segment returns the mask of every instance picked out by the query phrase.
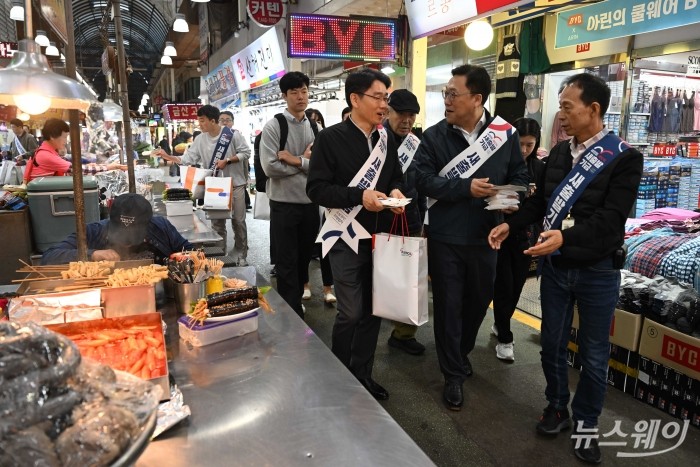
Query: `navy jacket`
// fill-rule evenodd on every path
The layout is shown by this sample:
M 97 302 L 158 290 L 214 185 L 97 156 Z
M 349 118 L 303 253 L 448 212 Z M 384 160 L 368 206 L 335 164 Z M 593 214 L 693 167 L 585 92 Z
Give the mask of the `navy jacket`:
M 448 179 L 437 174 L 456 156 L 469 146 L 461 131 L 449 124 L 444 119 L 426 130 L 413 162 L 416 170 L 416 185 L 419 193 L 439 201 L 429 209 L 429 220 L 428 237 L 445 243 L 459 245 L 488 246 L 487 237 L 491 229 L 503 221 L 503 215 L 498 211 L 485 210 L 487 204 L 484 198 L 472 198 L 471 193 L 471 178 L 489 178 L 489 183 L 500 185 L 510 184 L 527 186 L 529 178 L 527 167 L 521 154 L 518 134 L 514 133 L 469 179 Z M 480 135 L 494 119 L 487 112 L 485 125 L 480 131 Z
M 146 249 L 154 254 L 155 262 L 161 262 L 168 258 L 170 254 L 184 250 L 194 250 L 195 246 L 183 238 L 173 225 L 164 217 L 153 217 L 148 227 L 146 238 Z M 42 264 L 62 264 L 77 260 L 77 239 L 74 232 L 64 240 L 47 250 L 42 257 Z M 109 238 L 109 219 L 89 224 L 86 227 L 87 246 L 89 259 L 95 250 L 101 250 L 110 249 Z
M 573 267 L 578 268 L 591 266 L 612 255 L 623 243 L 625 222 L 635 202 L 643 168 L 643 155 L 633 147 L 622 153 L 593 180 L 574 204 L 570 212 L 575 226 L 562 231 L 563 245 L 560 249 L 560 254 L 551 257 L 554 264 L 561 267 Z M 542 222 L 551 195 L 564 178 L 572 171 L 573 163 L 569 141 L 565 141 L 558 144 L 551 150 L 542 175 L 538 181 L 535 194 L 526 200 L 521 209 L 506 221 L 511 226 L 511 231 L 520 229 L 534 222 Z

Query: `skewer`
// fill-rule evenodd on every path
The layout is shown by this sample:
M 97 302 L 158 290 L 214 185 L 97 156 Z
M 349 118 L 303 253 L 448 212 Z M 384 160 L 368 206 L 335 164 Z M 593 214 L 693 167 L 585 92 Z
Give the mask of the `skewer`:
M 20 257 L 19 261 L 26 266 L 29 267 L 32 272 L 35 272 L 42 275 L 43 277 L 43 274 L 33 266 L 27 263 L 23 260 Z

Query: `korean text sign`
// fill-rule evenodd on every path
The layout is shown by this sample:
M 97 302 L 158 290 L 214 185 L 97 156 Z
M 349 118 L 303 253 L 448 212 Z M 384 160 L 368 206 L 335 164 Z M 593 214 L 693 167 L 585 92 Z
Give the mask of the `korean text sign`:
M 179 120 L 197 120 L 197 111 L 203 106 L 199 104 L 165 104 L 163 107 L 163 112 L 166 117 L 166 120 L 170 121 Z
M 375 61 L 379 60 L 394 61 L 396 54 L 396 23 L 393 19 L 369 17 L 353 18 L 334 16 L 299 14 L 291 14 L 289 18 L 288 39 L 288 56 L 300 58 L 319 58 Z
M 470 20 L 484 15 L 489 12 L 498 11 L 528 3 L 528 0 L 523 1 L 503 0 L 406 0 L 405 4 L 412 38 L 419 38 L 447 29 L 453 26 L 460 25 Z
M 234 68 L 230 60 L 227 59 L 210 73 L 209 73 L 205 79 L 210 101 L 214 102 L 226 97 L 230 96 L 238 92 L 238 88 L 234 76 Z
M 555 49 L 583 43 L 623 37 L 672 28 L 700 22 L 700 0 L 610 0 L 606 1 L 557 13 L 557 24 L 555 42 Z
M 260 86 L 283 76 L 285 72 L 285 65 L 279 45 L 276 27 L 273 27 L 241 51 L 231 57 L 231 62 L 234 69 L 234 76 L 240 91 L 244 91 Z

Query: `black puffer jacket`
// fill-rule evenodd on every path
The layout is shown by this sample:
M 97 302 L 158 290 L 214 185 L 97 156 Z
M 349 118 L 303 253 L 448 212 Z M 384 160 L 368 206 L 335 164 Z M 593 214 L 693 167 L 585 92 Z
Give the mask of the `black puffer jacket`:
M 560 249 L 561 255 L 552 256 L 553 264 L 562 267 L 577 268 L 588 267 L 612 255 L 623 244 L 625 223 L 635 201 L 643 167 L 643 155 L 633 147 L 622 153 L 591 182 L 569 212 L 574 220 L 574 226 L 562 231 L 563 245 Z M 573 163 L 569 141 L 565 141 L 558 144 L 551 150 L 542 177 L 538 180 L 535 194 L 526 200 L 521 209 L 506 221 L 512 230 L 519 230 L 534 222 L 541 222 L 544 218 L 547 204 L 554 190 L 571 171 Z
M 416 185 L 419 193 L 438 200 L 429 210 L 429 238 L 450 244 L 478 246 L 488 246 L 487 237 L 491 229 L 503 221 L 503 215 L 498 211 L 485 211 L 486 201 L 482 198 L 472 198 L 471 193 L 471 178 L 463 179 L 459 178 L 449 179 L 439 176 L 439 172 L 456 156 L 467 148 L 468 144 L 461 131 L 443 120 L 426 130 L 413 162 L 416 170 Z M 513 184 L 523 186 L 528 186 L 528 172 L 520 151 L 518 135 L 515 133 L 474 173 L 473 178 L 489 178 L 489 183 L 497 185 Z M 493 120 L 487 112 L 485 125 L 481 128 L 480 135 Z

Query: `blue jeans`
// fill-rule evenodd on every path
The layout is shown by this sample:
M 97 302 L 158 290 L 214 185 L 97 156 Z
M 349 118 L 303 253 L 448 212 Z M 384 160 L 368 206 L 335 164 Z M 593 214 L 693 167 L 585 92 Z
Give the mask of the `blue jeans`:
M 566 353 L 570 328 L 572 323 L 574 302 L 578 304 L 579 316 L 578 344 L 582 368 L 572 405 L 573 419 L 583 421 L 585 427 L 596 427 L 602 409 L 607 386 L 607 377 L 609 354 L 609 332 L 614 311 L 619 296 L 620 272 L 612 268 L 612 259 L 606 259 L 590 267 L 578 269 L 559 268 L 546 261 L 542 270 L 541 285 L 542 324 L 541 335 L 541 361 L 547 384 L 545 394 L 549 403 L 557 408 L 566 408 L 570 399 Z

